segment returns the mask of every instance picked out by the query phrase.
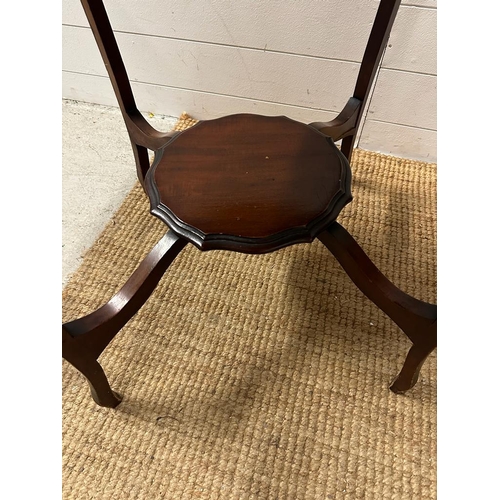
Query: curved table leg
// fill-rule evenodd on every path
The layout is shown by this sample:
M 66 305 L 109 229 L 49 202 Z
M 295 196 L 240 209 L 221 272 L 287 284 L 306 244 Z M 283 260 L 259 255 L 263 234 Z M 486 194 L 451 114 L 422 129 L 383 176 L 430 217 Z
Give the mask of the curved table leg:
M 437 306 L 418 300 L 403 292 L 388 280 L 377 268 L 349 233 L 339 223 L 335 222 L 318 237 L 336 258 L 354 283 L 368 298 L 384 312 L 398 325 L 413 343 L 400 374 L 390 387 L 393 392 L 402 393 L 412 388 L 417 381 L 420 369 L 428 355 L 432 352 L 437 345 Z
M 62 325 L 62 353 L 64 358 L 85 376 L 90 386 L 93 398 L 98 405 L 113 408 L 120 403 L 121 399 L 118 394 L 112 391 L 102 368 L 96 360 L 114 337 L 121 329 L 143 305 L 151 294 L 163 275 L 175 258 L 185 246 L 187 242 L 169 231 L 155 246 L 120 290 L 104 305 L 88 315 Z

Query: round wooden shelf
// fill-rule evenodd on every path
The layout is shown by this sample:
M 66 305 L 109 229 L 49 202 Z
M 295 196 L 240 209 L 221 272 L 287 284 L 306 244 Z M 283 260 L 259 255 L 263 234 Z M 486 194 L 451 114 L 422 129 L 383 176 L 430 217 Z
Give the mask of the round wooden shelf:
M 270 117 L 247 114 L 239 114 L 201 122 L 174 137 L 157 155 L 154 163 L 147 175 L 145 186 L 151 201 L 152 213 L 165 222 L 173 231 L 189 240 L 202 250 L 225 249 L 251 253 L 267 252 L 295 243 L 312 241 L 316 235 L 334 221 L 342 208 L 352 199 L 350 191 L 350 166 L 331 139 L 309 126 L 285 117 Z

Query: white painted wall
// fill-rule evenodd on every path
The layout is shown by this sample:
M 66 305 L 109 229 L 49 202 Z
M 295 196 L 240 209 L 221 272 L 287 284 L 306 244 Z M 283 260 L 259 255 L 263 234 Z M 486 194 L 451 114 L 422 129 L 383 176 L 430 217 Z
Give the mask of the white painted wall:
M 331 120 L 343 107 L 352 93 L 363 52 L 378 5 L 377 0 L 107 0 L 106 5 L 132 84 L 140 111 L 177 116 L 184 110 L 196 118 L 207 119 L 238 112 L 248 112 L 272 115 L 285 115 L 304 122 Z M 403 0 L 393 30 L 361 132 L 358 147 L 410 158 L 436 161 L 436 0 Z M 79 0 L 65 0 L 63 7 L 63 97 L 100 104 L 118 105 Z

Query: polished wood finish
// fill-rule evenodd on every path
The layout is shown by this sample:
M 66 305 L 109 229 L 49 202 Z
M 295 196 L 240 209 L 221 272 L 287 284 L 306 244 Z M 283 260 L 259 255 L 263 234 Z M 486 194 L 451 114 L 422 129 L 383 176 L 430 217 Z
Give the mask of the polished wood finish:
M 294 243 L 309 242 L 335 219 L 340 211 L 352 198 L 350 190 L 351 174 L 349 164 L 330 139 L 313 128 L 285 117 L 269 117 L 247 114 L 238 114 L 200 123 L 180 134 L 165 147 L 147 175 L 146 189 L 151 199 L 152 213 L 167 223 L 172 229 L 188 239 L 201 249 L 227 249 L 250 253 L 268 252 Z
M 158 131 L 151 126 L 142 115 L 137 108 L 125 67 L 108 17 L 105 9 L 102 0 L 80 0 L 95 38 L 109 76 L 129 134 L 136 162 L 138 179 L 142 184 L 150 165 L 147 149 L 156 150 L 162 147 L 173 137 L 178 133 L 174 132 L 164 133 Z
M 311 125 L 331 137 L 336 141 L 342 138 L 341 151 L 350 161 L 354 144 L 354 140 L 359 128 L 368 97 L 388 41 L 389 37 L 401 0 L 381 0 L 370 34 L 361 64 L 353 94 L 340 114 L 333 120 L 329 122 L 316 122 Z
M 354 136 L 356 132 L 359 122 L 360 111 L 362 106 L 362 101 L 357 98 L 351 97 L 339 115 L 335 119 L 330 122 L 315 122 L 310 125 L 333 139 L 334 142 L 344 138 Z
M 148 123 L 137 109 L 124 64 L 105 9 L 102 0 L 81 0 L 82 4 L 103 59 L 127 127 L 137 165 L 138 177 L 142 184 L 149 167 L 149 163 L 146 149 L 157 151 L 165 146 L 167 142 L 177 135 L 177 132 L 164 133 L 156 130 Z M 352 97 L 348 101 L 340 114 L 330 122 L 314 122 L 311 126 L 332 137 L 334 141 L 342 139 L 341 149 L 346 158 L 350 161 L 355 137 L 359 128 L 368 97 L 390 34 L 401 0 L 381 0 L 377 12 L 363 57 Z
M 389 281 L 372 262 L 350 234 L 336 221 L 324 232 L 318 237 L 336 258 L 358 288 L 376 305 L 392 319 L 403 331 L 413 343 L 401 372 L 390 388 L 395 392 L 404 392 L 414 386 L 417 381 L 420 368 L 428 355 L 437 345 L 437 306 L 414 298 L 402 291 Z
M 415 385 L 421 365 L 436 346 L 436 306 L 413 298 L 400 290 L 381 273 L 346 230 L 335 221 L 342 208 L 351 200 L 350 185 L 351 176 L 348 162 L 369 92 L 372 86 L 400 1 L 396 0 L 381 0 L 361 66 L 354 92 L 341 113 L 330 122 L 305 125 L 286 118 L 241 114 L 203 122 L 183 132 L 161 133 L 150 126 L 138 111 L 113 32 L 101 0 L 81 0 L 107 69 L 125 121 L 136 160 L 138 177 L 150 198 L 152 213 L 165 222 L 171 229 L 149 254 L 119 292 L 106 304 L 91 314 L 63 325 L 63 357 L 87 378 L 94 400 L 102 406 L 115 407 L 121 399 L 111 388 L 97 359 L 112 339 L 145 302 L 168 267 L 188 241 L 202 250 L 221 249 L 252 253 L 269 252 L 293 243 L 310 242 L 317 236 L 338 260 L 355 284 L 403 330 L 413 343 L 401 372 L 390 388 L 395 392 L 403 392 Z M 150 168 L 148 149 L 155 151 L 155 160 Z M 332 141 L 342 140 L 341 154 Z
M 154 247 L 121 289 L 104 305 L 90 314 L 79 319 L 63 324 L 63 357 L 82 373 L 87 379 L 94 399 L 100 406 L 115 407 L 120 401 L 120 397 L 111 390 L 103 371 L 96 360 L 115 336 L 136 313 L 146 301 L 171 263 L 188 242 L 169 231 Z

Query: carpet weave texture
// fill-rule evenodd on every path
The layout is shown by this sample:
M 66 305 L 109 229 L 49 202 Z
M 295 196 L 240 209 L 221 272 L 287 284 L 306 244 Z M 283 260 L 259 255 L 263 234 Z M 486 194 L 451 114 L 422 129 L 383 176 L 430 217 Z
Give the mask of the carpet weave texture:
M 148 301 L 105 350 L 100 360 L 113 388 L 125 397 L 115 411 L 96 406 L 83 377 L 64 360 L 62 408 L 63 498 L 80 500 L 225 499 L 283 500 L 322 499 L 436 499 L 436 410 L 437 404 L 436 351 L 427 359 L 417 385 L 405 395 L 394 395 L 389 389 L 411 344 L 404 334 L 354 286 L 329 251 L 318 241 L 297 245 L 269 254 L 255 256 L 223 251 L 201 252 L 189 244 L 171 266 Z M 356 149 L 352 161 L 354 199 L 337 218 L 348 229 L 372 260 L 397 286 L 419 299 L 436 303 L 436 165 Z M 63 290 L 63 321 L 73 320 L 101 306 L 119 289 L 167 228 L 149 213 L 149 203 L 139 184 L 134 187 Z M 196 122 L 184 114 L 176 127 L 180 131 Z

